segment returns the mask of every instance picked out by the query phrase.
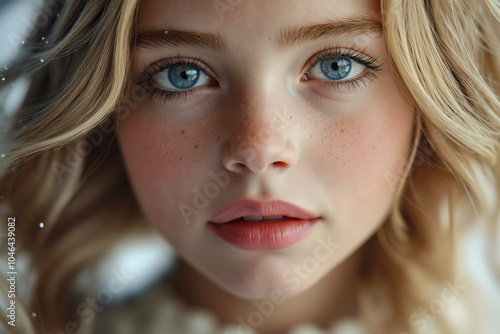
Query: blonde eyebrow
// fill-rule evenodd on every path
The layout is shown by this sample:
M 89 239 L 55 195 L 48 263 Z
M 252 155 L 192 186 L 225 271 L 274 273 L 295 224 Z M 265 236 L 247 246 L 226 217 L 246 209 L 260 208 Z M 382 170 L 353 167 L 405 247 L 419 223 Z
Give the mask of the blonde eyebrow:
M 149 30 L 139 33 L 136 39 L 135 46 L 138 48 L 176 47 L 181 46 L 196 46 L 213 50 L 217 52 L 226 53 L 228 52 L 227 44 L 222 36 L 218 33 L 212 33 L 192 31 L 187 31 L 165 28 L 157 29 Z
M 316 24 L 300 27 L 291 27 L 280 31 L 276 37 L 280 48 L 285 48 L 304 43 L 320 39 L 324 39 L 335 36 L 344 35 L 360 36 L 366 34 L 375 34 L 381 36 L 383 31 L 382 24 L 374 19 L 364 18 L 354 18 L 352 19 L 347 19 L 325 23 Z

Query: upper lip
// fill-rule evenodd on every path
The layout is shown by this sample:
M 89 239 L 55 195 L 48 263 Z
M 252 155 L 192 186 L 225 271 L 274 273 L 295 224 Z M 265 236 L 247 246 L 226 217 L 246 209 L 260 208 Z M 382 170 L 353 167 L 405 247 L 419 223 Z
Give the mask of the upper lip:
M 306 210 L 288 202 L 280 200 L 272 199 L 264 201 L 258 201 L 245 199 L 234 203 L 213 216 L 210 222 L 217 223 L 226 223 L 239 218 L 247 216 L 285 216 L 298 219 L 306 220 L 318 218 L 318 216 Z

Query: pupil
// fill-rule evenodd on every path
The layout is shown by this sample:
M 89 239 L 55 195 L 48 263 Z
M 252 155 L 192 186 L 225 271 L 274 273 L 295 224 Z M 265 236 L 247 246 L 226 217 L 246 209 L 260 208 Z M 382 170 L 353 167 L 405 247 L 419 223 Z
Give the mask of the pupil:
M 335 63 L 332 63 L 331 67 L 334 71 L 338 71 L 339 69 L 339 67 L 338 62 L 333 62 Z
M 183 71 L 181 74 L 182 79 L 188 79 L 187 71 Z

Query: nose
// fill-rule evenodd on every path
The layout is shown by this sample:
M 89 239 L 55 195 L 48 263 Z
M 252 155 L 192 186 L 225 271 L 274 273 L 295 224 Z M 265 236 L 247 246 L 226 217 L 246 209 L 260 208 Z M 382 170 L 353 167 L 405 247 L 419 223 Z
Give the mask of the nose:
M 282 171 L 291 168 L 296 164 L 298 157 L 298 148 L 293 133 L 292 124 L 293 120 L 286 114 L 285 110 L 273 107 L 261 98 L 259 103 L 255 102 L 246 103 L 238 108 L 238 113 L 228 125 L 231 130 L 229 140 L 223 145 L 222 162 L 226 169 L 237 174 L 246 173 L 263 173 L 267 171 Z

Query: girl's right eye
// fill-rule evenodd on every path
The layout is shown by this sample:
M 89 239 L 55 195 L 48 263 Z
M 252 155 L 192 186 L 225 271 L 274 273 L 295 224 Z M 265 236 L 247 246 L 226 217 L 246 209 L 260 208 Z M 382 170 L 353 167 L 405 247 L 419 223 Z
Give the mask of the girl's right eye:
M 141 85 L 150 98 L 164 103 L 169 101 L 186 100 L 189 95 L 196 94 L 198 87 L 217 87 L 218 83 L 213 78 L 207 74 L 206 65 L 202 62 L 196 59 L 178 56 L 180 58 L 169 58 L 160 60 L 154 63 L 142 74 L 135 78 L 136 82 Z
M 159 89 L 174 90 L 185 90 L 200 86 L 208 85 L 212 80 L 205 72 L 195 65 L 183 64 L 179 64 L 164 69 L 151 76 L 149 80 L 152 85 Z

